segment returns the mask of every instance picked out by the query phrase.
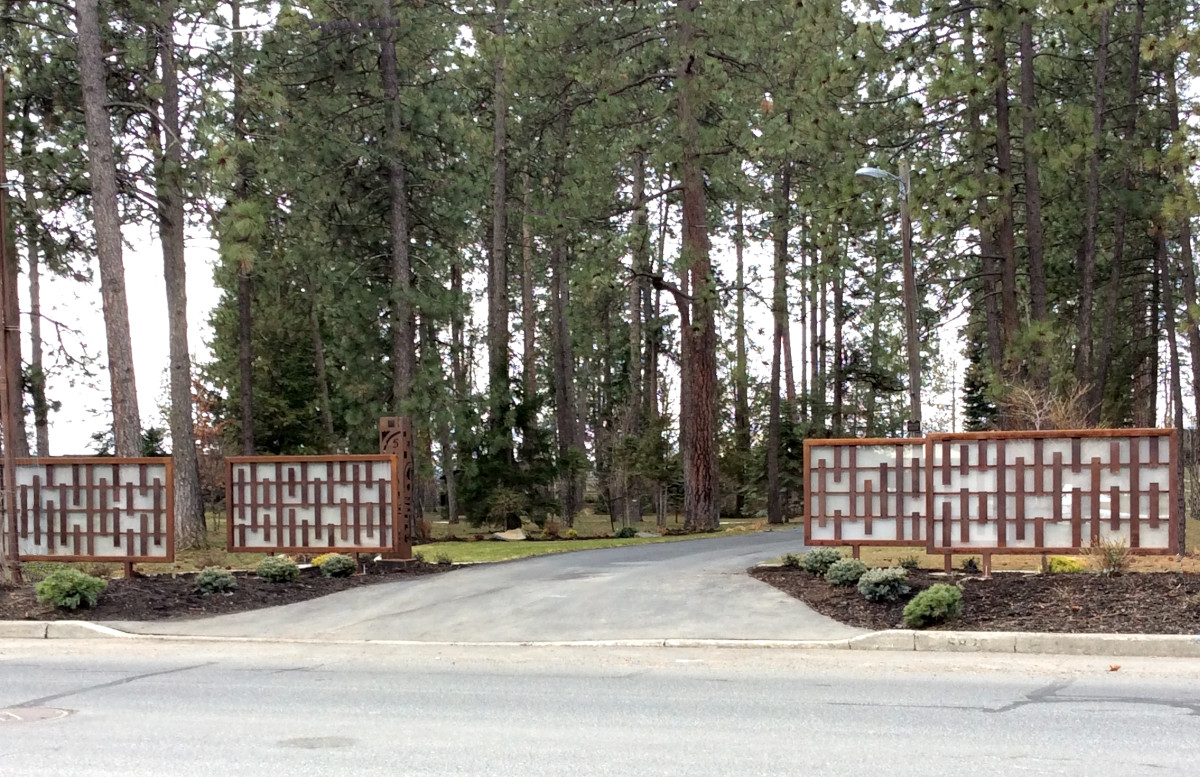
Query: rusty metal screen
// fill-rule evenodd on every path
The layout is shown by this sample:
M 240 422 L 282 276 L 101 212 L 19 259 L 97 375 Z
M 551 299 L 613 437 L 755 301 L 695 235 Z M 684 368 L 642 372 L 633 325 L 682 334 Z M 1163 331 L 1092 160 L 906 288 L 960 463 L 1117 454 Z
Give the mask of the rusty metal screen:
M 399 482 L 395 518 L 398 529 L 398 544 L 393 550 L 405 558 L 410 557 L 413 542 L 414 482 L 415 465 L 414 460 L 414 439 L 412 421 L 407 417 L 384 417 L 379 420 L 380 454 L 391 455 L 397 457 Z
M 804 441 L 806 482 L 805 539 L 809 545 L 925 545 L 926 474 L 924 441 L 919 439 L 813 440 Z
M 347 552 L 391 551 L 399 541 L 395 513 L 398 497 L 398 462 L 390 455 L 340 456 L 230 457 L 227 461 L 227 541 L 230 552 L 305 552 L 333 550 Z
M 1134 552 L 1148 554 L 1175 552 L 1178 483 L 1174 463 L 1178 454 L 1175 430 L 1151 429 L 1147 430 L 1094 430 L 1067 432 L 1011 432 L 928 436 L 927 532 L 929 552 L 1051 553 L 1076 551 L 1098 540 L 1123 539 Z
M 21 560 L 148 562 L 169 562 L 174 560 L 173 466 L 169 458 L 111 458 L 105 457 L 19 459 L 15 470 L 18 550 Z

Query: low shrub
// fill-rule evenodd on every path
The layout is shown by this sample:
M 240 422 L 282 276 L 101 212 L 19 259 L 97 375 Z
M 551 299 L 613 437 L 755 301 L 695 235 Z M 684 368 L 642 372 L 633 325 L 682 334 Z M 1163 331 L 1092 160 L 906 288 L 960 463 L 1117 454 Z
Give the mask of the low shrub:
M 542 533 L 543 537 L 550 540 L 555 540 L 559 539 L 562 533 L 562 526 L 557 520 L 548 519 L 545 523 Z
M 423 554 L 419 552 L 413 552 L 412 559 L 416 562 L 420 563 L 424 563 L 425 559 Z
M 899 559 L 898 564 L 901 568 L 908 570 L 914 570 L 919 568 L 920 561 L 918 556 L 914 555 L 910 555 Z
M 101 593 L 107 588 L 108 584 L 106 580 L 89 575 L 77 569 L 65 568 L 53 572 L 36 584 L 35 589 L 38 601 L 60 608 L 73 610 L 82 607 L 90 607 L 95 605 Z
M 325 562 L 334 557 L 342 554 L 335 552 L 329 552 L 327 553 L 321 554 L 313 558 L 310 563 L 314 566 L 319 568 L 322 567 Z
M 810 573 L 823 576 L 831 566 L 842 559 L 840 552 L 831 548 L 813 548 L 806 552 L 801 559 L 801 566 Z
M 579 536 L 577 530 L 573 528 L 569 528 L 564 535 L 566 539 L 577 539 Z
M 903 622 L 911 628 L 923 628 L 950 620 L 961 615 L 963 610 L 961 589 L 956 586 L 938 583 L 917 594 L 903 609 Z
M 900 567 L 870 569 L 861 576 L 857 585 L 858 590 L 867 600 L 875 602 L 895 602 L 904 597 L 911 589 L 907 582 L 908 571 Z
M 802 564 L 802 560 L 800 556 L 789 552 L 782 557 L 782 566 L 788 568 L 801 568 Z
M 256 572 L 259 577 L 274 583 L 284 583 L 289 582 L 297 578 L 299 574 L 299 567 L 291 558 L 284 556 L 268 556 L 258 566 Z
M 1129 570 L 1132 562 L 1132 555 L 1129 547 L 1123 538 L 1117 539 L 1101 539 L 1094 542 L 1084 551 L 1091 567 L 1103 575 L 1112 576 L 1118 575 Z
M 327 577 L 348 577 L 354 574 L 357 565 L 353 558 L 344 554 L 329 554 L 328 558 L 324 559 L 320 567 L 322 574 Z
M 974 557 L 969 557 L 962 563 L 962 571 L 969 574 L 980 574 L 982 570 Z
M 632 538 L 636 537 L 637 532 L 633 527 L 627 526 L 621 528 L 614 536 L 615 538 L 624 539 Z
M 202 570 L 196 577 L 196 587 L 204 595 L 229 592 L 237 588 L 237 581 L 232 572 L 219 567 L 210 566 Z
M 856 584 L 868 568 L 862 561 L 855 559 L 842 559 L 830 566 L 824 577 L 826 581 L 835 586 L 850 586 Z
M 445 553 L 441 553 L 436 556 L 436 564 L 441 565 L 453 565 L 453 560 L 451 556 Z
M 1053 556 L 1049 558 L 1048 567 L 1049 573 L 1064 573 L 1081 572 L 1086 569 L 1085 565 L 1077 559 L 1065 556 Z

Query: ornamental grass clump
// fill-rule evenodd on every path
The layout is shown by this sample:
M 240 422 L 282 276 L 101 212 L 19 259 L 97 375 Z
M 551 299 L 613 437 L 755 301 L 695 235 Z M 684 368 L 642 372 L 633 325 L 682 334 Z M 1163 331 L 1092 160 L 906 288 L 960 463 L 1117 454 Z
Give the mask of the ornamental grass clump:
M 285 556 L 267 556 L 258 566 L 256 573 L 262 579 L 276 583 L 285 583 L 295 580 L 299 575 L 299 568 L 293 560 Z
M 355 560 L 346 554 L 327 554 L 320 567 L 323 576 L 336 578 L 341 577 L 349 577 L 356 571 L 356 565 Z
M 813 574 L 822 576 L 836 563 L 842 559 L 841 553 L 831 548 L 815 548 L 805 553 L 801 558 L 800 564 L 803 569 Z
M 897 602 L 912 590 L 907 581 L 908 574 L 906 570 L 900 567 L 870 569 L 862 575 L 857 584 L 858 591 L 868 600 L 874 602 Z
M 842 559 L 830 566 L 824 577 L 826 581 L 835 586 L 851 586 L 857 583 L 868 568 L 862 561 L 855 559 Z
M 237 581 L 233 573 L 225 569 L 217 567 L 207 567 L 196 576 L 196 585 L 198 590 L 205 595 L 231 592 L 237 588 Z
M 50 604 L 58 608 L 72 610 L 83 607 L 90 607 L 95 605 L 101 593 L 107 588 L 108 584 L 106 580 L 92 576 L 74 568 L 64 568 L 53 572 L 36 584 L 35 589 L 38 601 Z
M 961 588 L 946 584 L 934 584 L 930 588 L 920 592 L 903 609 L 903 622 L 911 628 L 921 628 L 942 623 L 961 616 L 963 609 Z

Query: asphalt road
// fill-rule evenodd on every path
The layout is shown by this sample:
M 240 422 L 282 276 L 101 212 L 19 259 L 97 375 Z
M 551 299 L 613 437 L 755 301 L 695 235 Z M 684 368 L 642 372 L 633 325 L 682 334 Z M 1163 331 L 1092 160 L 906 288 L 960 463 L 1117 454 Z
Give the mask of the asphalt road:
M 464 648 L 423 646 L 25 641 L 0 642 L 0 710 L 0 721 L 48 707 L 67 711 L 65 718 L 35 722 L 0 722 L 0 772 L 9 777 L 171 777 L 299 774 L 520 776 L 753 775 L 1059 775 L 1103 777 L 1194 773 L 1200 737 L 1200 660 L 1128 659 L 1113 673 L 1108 660 L 1089 658 L 731 649 Z
M 359 588 L 310 601 L 246 613 L 172 623 L 111 623 L 117 628 L 138 633 L 201 636 L 264 637 L 304 639 L 458 641 L 533 641 L 684 638 L 821 640 L 846 638 L 862 632 L 815 613 L 798 601 L 744 574 L 748 566 L 803 548 L 803 534 L 798 530 L 782 531 L 549 555 L 514 562 L 467 567 L 444 575 Z

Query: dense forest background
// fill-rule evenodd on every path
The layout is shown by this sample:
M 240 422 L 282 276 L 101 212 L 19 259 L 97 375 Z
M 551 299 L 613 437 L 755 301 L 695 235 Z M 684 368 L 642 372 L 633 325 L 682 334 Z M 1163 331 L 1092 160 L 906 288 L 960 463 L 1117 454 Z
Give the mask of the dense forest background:
M 379 415 L 412 415 L 417 428 L 418 497 L 424 512 L 494 521 L 555 516 L 569 526 L 587 497 L 621 523 L 681 511 L 688 529 L 714 528 L 719 515 L 766 514 L 774 523 L 796 512 L 802 440 L 815 436 L 902 436 L 909 413 L 899 199 L 911 203 L 924 400 L 951 392 L 965 429 L 1193 425 L 1200 414 L 1200 333 L 1195 260 L 1199 9 L 1193 0 L 984 0 L 980 2 L 783 0 L 404 0 L 326 2 L 5 0 L 0 21 L 5 100 L 11 281 L 26 287 L 24 379 L 16 453 L 50 454 L 47 425 L 59 401 L 45 392 L 47 361 L 70 368 L 61 338 L 43 337 L 39 279 L 48 272 L 95 284 L 103 302 L 114 433 L 101 446 L 125 456 L 160 445 L 162 431 L 141 429 L 123 274 L 122 228 L 149 227 L 159 235 L 170 314 L 170 421 L 181 543 L 203 540 L 203 505 L 218 493 L 223 454 L 374 452 Z M 208 227 L 220 243 L 211 362 L 192 364 L 187 325 L 185 231 Z M 911 168 L 911 191 L 855 172 L 865 166 L 895 171 Z

